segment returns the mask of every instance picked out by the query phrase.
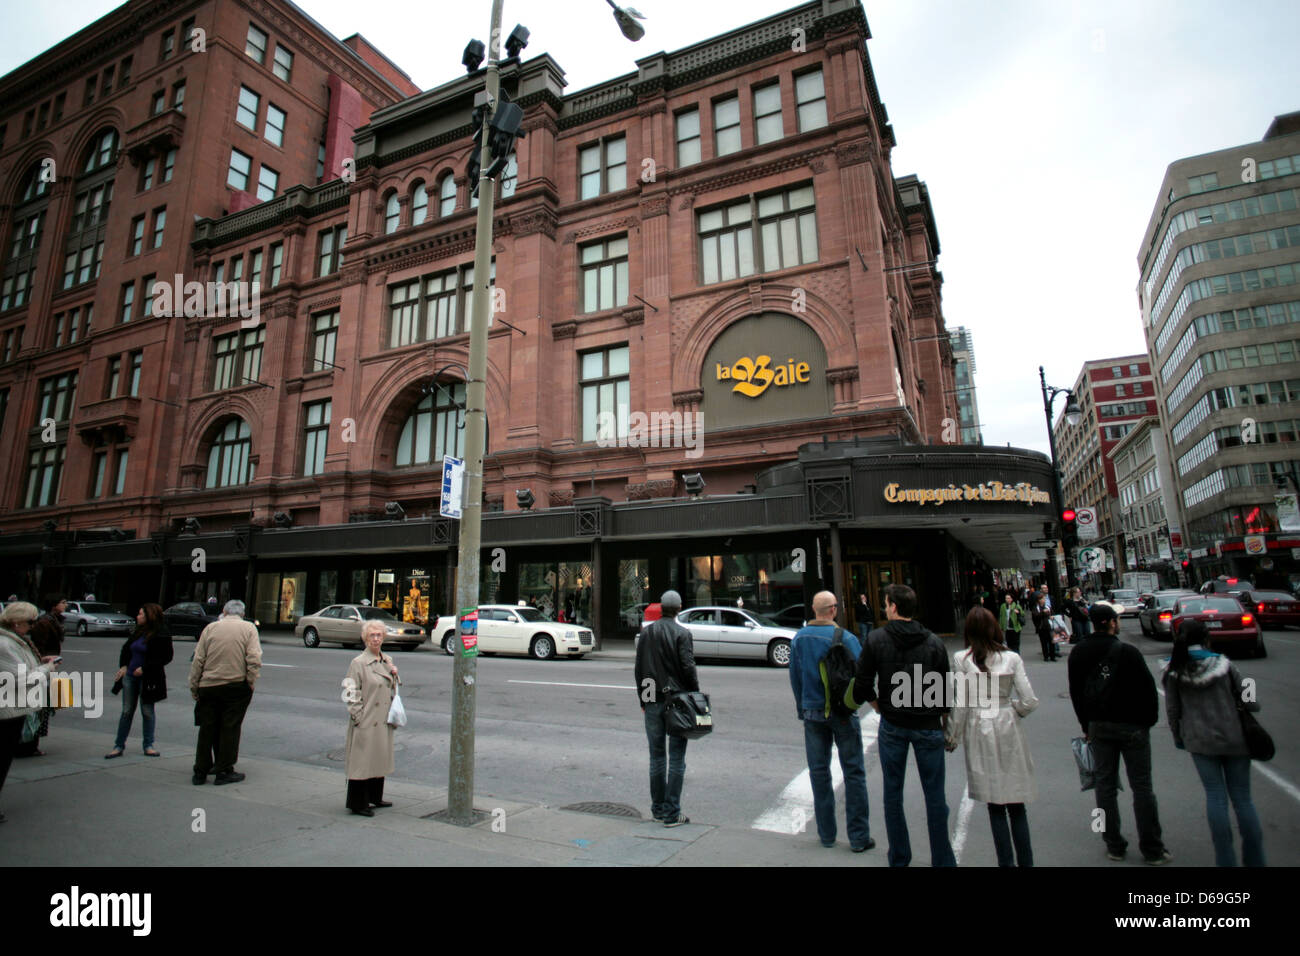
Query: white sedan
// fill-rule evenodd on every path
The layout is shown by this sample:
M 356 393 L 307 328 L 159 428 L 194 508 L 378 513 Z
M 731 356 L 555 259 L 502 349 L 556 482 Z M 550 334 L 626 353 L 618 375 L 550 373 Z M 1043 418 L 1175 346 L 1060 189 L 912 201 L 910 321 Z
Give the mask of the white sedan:
M 676 620 L 691 632 L 695 656 L 699 658 L 727 658 L 763 660 L 776 667 L 788 667 L 790 660 L 790 643 L 797 630 L 779 626 L 768 617 L 748 610 L 728 607 L 697 607 L 686 609 L 678 613 Z
M 594 649 L 594 634 L 589 628 L 554 622 L 538 609 L 528 606 L 486 605 L 478 607 L 477 646 L 480 652 L 525 655 L 541 660 L 564 657 L 580 658 Z M 436 639 L 448 655 L 455 655 L 460 643 L 456 636 L 456 615 L 447 615 L 438 618 L 433 630 Z

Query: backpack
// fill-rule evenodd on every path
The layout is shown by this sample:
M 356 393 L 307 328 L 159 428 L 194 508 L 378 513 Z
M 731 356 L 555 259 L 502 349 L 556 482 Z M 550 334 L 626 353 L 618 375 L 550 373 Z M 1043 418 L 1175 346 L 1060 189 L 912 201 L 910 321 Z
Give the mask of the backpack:
M 830 649 L 826 655 L 818 664 L 827 700 L 825 716 L 829 717 L 833 714 L 842 717 L 853 716 L 859 707 L 852 696 L 856 670 L 856 662 L 842 641 L 843 631 L 838 625 L 834 630 Z
M 1087 679 L 1084 686 L 1084 699 L 1094 719 L 1100 719 L 1097 715 L 1107 709 L 1116 681 L 1118 669 L 1118 655 L 1122 648 L 1122 642 L 1117 639 L 1113 646 Z

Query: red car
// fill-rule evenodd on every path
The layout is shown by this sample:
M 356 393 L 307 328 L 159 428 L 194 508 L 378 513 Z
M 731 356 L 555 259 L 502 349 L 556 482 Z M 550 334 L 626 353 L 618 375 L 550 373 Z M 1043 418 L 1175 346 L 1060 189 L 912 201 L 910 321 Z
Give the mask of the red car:
M 1205 595 L 1178 599 L 1172 610 L 1171 633 L 1176 636 L 1184 624 L 1193 620 L 1202 621 L 1208 630 L 1215 651 L 1224 651 L 1235 648 L 1252 651 L 1255 657 L 1266 657 L 1266 652 L 1261 629 L 1253 613 L 1247 610 L 1237 598 L 1227 595 Z
M 1288 592 L 1258 590 L 1241 594 L 1242 603 L 1247 607 L 1253 606 L 1257 620 L 1264 626 L 1281 628 L 1290 625 L 1300 626 L 1300 600 Z

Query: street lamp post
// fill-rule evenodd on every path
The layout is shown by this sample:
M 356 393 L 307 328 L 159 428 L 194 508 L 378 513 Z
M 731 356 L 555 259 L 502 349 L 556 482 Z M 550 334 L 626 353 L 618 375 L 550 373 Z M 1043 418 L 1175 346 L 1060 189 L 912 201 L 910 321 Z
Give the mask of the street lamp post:
M 490 307 L 489 276 L 495 194 L 489 176 L 492 160 L 490 146 L 492 132 L 489 122 L 499 98 L 500 39 L 504 0 L 493 0 L 485 81 L 487 102 L 479 140 L 479 201 L 476 226 L 474 293 L 471 319 L 465 413 L 464 489 L 458 558 L 457 630 L 451 646 L 456 650 L 454 673 L 447 820 L 466 827 L 473 824 L 473 791 L 476 697 L 476 656 L 464 653 L 461 616 L 479 606 L 479 590 L 483 463 L 486 422 L 486 356 L 488 320 Z M 623 34 L 633 40 L 640 39 L 645 30 L 631 18 L 644 19 L 636 10 L 620 8 L 608 0 Z
M 1067 396 L 1065 415 L 1067 423 L 1076 427 L 1082 419 L 1082 414 L 1071 389 L 1049 387 L 1045 380 L 1044 368 L 1039 366 L 1040 379 L 1050 452 L 1056 513 L 1055 520 L 1062 529 L 1061 537 L 1067 576 L 1067 588 L 1074 586 L 1074 569 L 1069 542 L 1064 541 L 1064 530 L 1061 520 L 1064 504 L 1062 485 L 1052 424 L 1052 406 L 1057 396 L 1063 394 Z M 1056 591 L 1058 577 L 1055 562 L 1055 551 L 1048 556 L 1049 589 Z M 1054 608 L 1060 607 L 1063 602 L 1054 602 Z

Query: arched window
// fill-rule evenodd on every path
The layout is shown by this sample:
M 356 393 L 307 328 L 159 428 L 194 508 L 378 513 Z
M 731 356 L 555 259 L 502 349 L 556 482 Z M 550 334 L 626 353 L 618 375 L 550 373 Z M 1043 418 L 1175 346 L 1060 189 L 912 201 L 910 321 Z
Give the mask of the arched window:
M 25 305 L 29 300 L 33 283 L 38 250 L 49 200 L 49 184 L 40 164 L 35 164 L 24 181 L 22 191 L 13 211 L 13 226 L 8 246 L 3 275 L 0 279 L 0 312 Z
M 411 226 L 417 226 L 422 224 L 426 221 L 428 209 L 428 195 L 424 182 L 419 182 L 412 193 L 411 207 L 412 211 Z
M 455 212 L 456 202 L 456 185 L 453 175 L 449 173 L 442 177 L 439 186 L 439 217 L 444 218 L 449 217 Z
M 210 489 L 245 484 L 253 481 L 255 468 L 250 460 L 251 450 L 251 431 L 246 422 L 238 418 L 231 418 L 218 431 L 209 452 L 206 488 Z
M 398 229 L 400 221 L 400 205 L 397 193 L 394 192 L 389 194 L 385 203 L 385 233 L 389 234 L 393 233 Z
M 106 227 L 112 198 L 119 136 L 115 130 L 107 129 L 98 134 L 88 149 L 75 185 L 74 211 L 64 249 L 65 262 L 62 288 L 66 289 L 97 279 L 100 273 Z
M 445 454 L 461 458 L 463 451 L 463 429 L 458 427 L 462 423 L 466 394 L 464 382 L 440 382 L 431 394 L 425 396 L 414 408 L 404 423 L 398 440 L 395 467 L 425 465 L 440 461 Z

